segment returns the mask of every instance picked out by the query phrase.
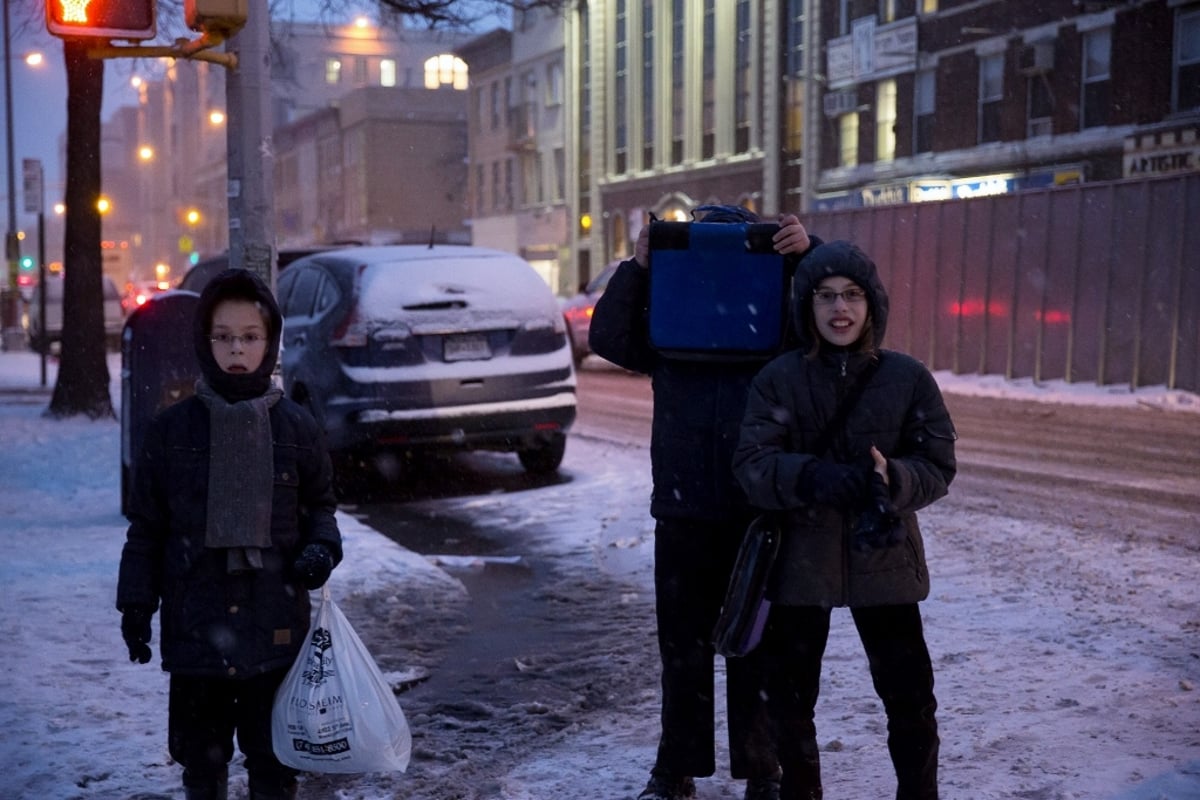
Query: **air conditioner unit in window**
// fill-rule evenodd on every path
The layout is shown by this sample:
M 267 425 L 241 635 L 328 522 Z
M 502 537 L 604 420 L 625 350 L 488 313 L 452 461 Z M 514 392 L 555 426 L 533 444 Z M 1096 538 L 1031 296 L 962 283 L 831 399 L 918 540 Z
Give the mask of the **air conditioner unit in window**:
M 858 109 L 857 91 L 852 89 L 828 92 L 823 98 L 823 110 L 826 117 L 835 117 L 854 112 Z
M 1045 74 L 1053 69 L 1054 59 L 1054 41 L 1049 40 L 1024 44 L 1021 49 L 1018 58 L 1018 66 L 1021 73 L 1026 76 Z

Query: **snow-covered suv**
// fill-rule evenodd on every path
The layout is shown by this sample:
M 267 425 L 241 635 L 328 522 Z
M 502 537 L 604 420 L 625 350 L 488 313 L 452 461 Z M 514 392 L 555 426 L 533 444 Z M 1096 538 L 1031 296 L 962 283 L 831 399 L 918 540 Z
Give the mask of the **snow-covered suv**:
M 576 381 L 565 323 L 552 291 L 529 263 L 510 253 L 480 247 L 443 245 L 401 245 L 353 248 L 311 255 L 293 263 L 278 276 L 278 298 L 284 317 L 281 364 L 284 387 L 289 396 L 307 406 L 324 429 L 334 454 L 477 449 L 515 452 L 528 473 L 549 473 L 557 469 L 563 458 L 567 432 L 576 415 Z

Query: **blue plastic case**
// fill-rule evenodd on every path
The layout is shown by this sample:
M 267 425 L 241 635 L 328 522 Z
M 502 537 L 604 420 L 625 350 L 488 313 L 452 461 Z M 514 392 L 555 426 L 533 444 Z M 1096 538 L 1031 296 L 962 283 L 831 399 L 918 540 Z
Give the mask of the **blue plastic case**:
M 651 345 L 668 357 L 716 360 L 770 358 L 781 349 L 787 317 L 787 277 L 784 257 L 773 250 L 772 237 L 780 228 L 775 224 L 679 222 L 650 222 L 650 262 L 649 333 Z

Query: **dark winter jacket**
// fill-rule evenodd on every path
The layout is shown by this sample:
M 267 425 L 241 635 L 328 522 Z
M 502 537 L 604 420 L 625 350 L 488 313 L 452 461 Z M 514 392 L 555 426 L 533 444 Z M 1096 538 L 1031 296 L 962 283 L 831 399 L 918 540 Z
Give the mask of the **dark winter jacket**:
M 650 513 L 657 519 L 691 519 L 744 524 L 751 511 L 730 470 L 750 381 L 767 359 L 743 361 L 699 361 L 661 356 L 650 344 L 648 312 L 649 270 L 630 259 L 619 266 L 596 305 L 590 327 L 589 346 L 594 353 L 621 367 L 651 376 L 654 396 L 651 444 L 653 491 Z M 793 255 L 784 262 L 792 270 L 799 259 Z
M 953 426 L 934 378 L 920 362 L 902 353 L 872 349 L 840 349 L 825 345 L 813 356 L 816 333 L 810 324 L 812 290 L 829 275 L 846 276 L 867 290 L 875 346 L 881 342 L 887 326 L 888 300 L 873 263 L 857 249 L 845 242 L 832 242 L 811 251 L 795 273 L 792 309 L 801 346 L 771 361 L 753 381 L 732 469 L 755 508 L 781 513 L 785 534 L 771 590 L 774 601 L 785 605 L 866 606 L 912 603 L 928 597 L 929 577 L 916 511 L 944 496 L 956 472 Z M 891 499 L 904 530 L 903 541 L 890 547 L 857 547 L 853 531 L 868 501 L 835 507 L 806 502 L 802 474 L 809 460 L 823 458 L 857 466 L 867 475 L 874 466 L 869 451 L 874 444 L 888 460 Z M 811 452 L 825 425 L 835 414 L 842 396 L 873 360 L 879 363 L 857 403 L 825 454 Z
M 262 569 L 230 573 L 225 551 L 205 546 L 210 442 L 209 409 L 194 395 L 164 410 L 149 424 L 129 505 L 129 527 L 121 561 L 117 598 L 117 609 L 161 607 L 161 648 L 164 670 L 180 674 L 242 678 L 291 665 L 301 646 L 310 621 L 310 596 L 293 572 L 293 563 L 307 542 L 322 542 L 339 562 L 343 554 L 334 515 L 336 502 L 332 486 L 332 467 L 318 427 L 308 411 L 283 397 L 268 412 L 273 443 L 274 483 L 270 498 L 270 546 L 262 551 Z M 194 335 L 202 373 L 213 388 L 227 398 L 251 396 L 274 366 L 276 347 L 271 346 L 260 370 L 252 374 L 222 376 L 212 358 L 206 324 L 198 324 Z M 280 324 L 276 305 L 261 282 L 257 282 L 265 296 L 257 297 L 273 318 L 271 341 L 277 345 Z M 197 311 L 198 318 L 207 321 L 220 294 L 219 286 L 211 296 L 207 288 Z

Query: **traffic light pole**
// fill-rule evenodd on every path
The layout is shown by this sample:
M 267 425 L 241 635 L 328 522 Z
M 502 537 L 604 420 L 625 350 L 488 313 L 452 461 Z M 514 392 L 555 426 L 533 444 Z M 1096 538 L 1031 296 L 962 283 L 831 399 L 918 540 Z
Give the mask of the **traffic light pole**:
M 6 279 L 0 295 L 0 341 L 5 351 L 15 346 L 20 337 L 18 314 L 17 262 L 19 258 L 19 243 L 17 231 L 15 177 L 14 160 L 11 45 L 10 16 L 10 0 L 3 0 L 3 37 L 5 120 L 7 185 L 7 229 L 5 237 Z
M 269 15 L 267 0 L 249 0 L 245 27 L 226 46 L 236 57 L 236 68 L 230 71 L 226 81 L 227 131 L 227 181 L 229 240 L 229 267 L 252 270 L 274 289 L 275 255 L 273 223 L 274 207 L 270 181 L 273 174 L 273 146 L 271 141 Z
M 46 270 L 44 212 L 39 208 L 37 217 L 38 243 L 38 306 L 39 318 L 44 331 L 46 324 Z M 45 346 L 40 348 L 40 385 L 44 388 L 47 384 L 47 355 L 49 348 Z

